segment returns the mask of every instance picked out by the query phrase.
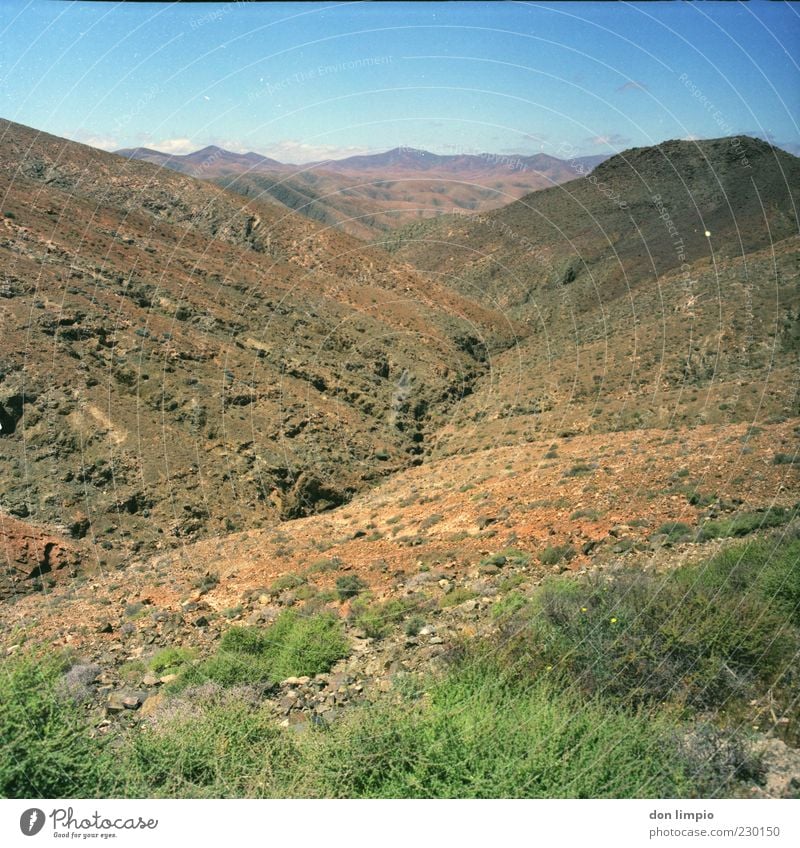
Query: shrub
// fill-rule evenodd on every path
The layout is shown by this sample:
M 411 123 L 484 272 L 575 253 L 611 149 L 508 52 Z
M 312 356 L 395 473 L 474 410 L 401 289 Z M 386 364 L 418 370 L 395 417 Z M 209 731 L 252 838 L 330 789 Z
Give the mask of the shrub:
M 342 561 L 337 557 L 331 558 L 321 558 L 311 563 L 306 570 L 307 574 L 325 573 L 339 570 L 342 565 Z
M 583 508 L 575 511 L 570 515 L 570 520 L 586 519 L 594 521 L 599 519 L 601 516 L 601 512 L 593 508 Z
M 406 599 L 391 599 L 382 603 L 374 603 L 364 602 L 360 598 L 353 602 L 354 622 L 363 629 L 369 638 L 380 639 L 386 636 L 416 605 L 413 601 Z
M 339 599 L 342 601 L 355 597 L 368 586 L 361 578 L 356 575 L 345 575 L 337 579 L 336 584 L 336 588 Z
M 427 529 L 433 526 L 442 521 L 443 517 L 441 514 L 434 513 L 426 517 L 420 524 L 420 529 Z
M 206 573 L 203 577 L 194 582 L 194 586 L 202 593 L 208 592 L 219 584 L 219 576 L 215 573 Z
M 513 591 L 493 605 L 491 613 L 494 618 L 504 618 L 515 614 L 528 605 L 531 602 L 520 592 Z
M 334 663 L 348 655 L 349 647 L 340 621 L 333 614 L 321 614 L 305 617 L 285 612 L 280 618 L 286 618 L 281 640 L 275 645 L 274 668 L 278 680 L 293 676 L 310 676 L 329 671 Z
M 697 536 L 698 541 L 704 541 L 715 538 L 741 537 L 758 530 L 781 526 L 789 522 L 797 513 L 797 509 L 792 510 L 781 507 L 771 507 L 761 512 L 743 513 L 728 519 L 716 521 L 709 521 L 703 524 L 698 531 Z
M 296 756 L 292 739 L 278 728 L 267 706 L 255 706 L 243 698 L 226 698 L 212 689 L 201 697 L 193 697 L 193 709 L 174 713 L 170 718 L 144 727 L 132 737 L 123 753 L 123 761 L 127 779 L 125 794 L 131 797 L 221 798 L 238 797 L 269 797 L 286 793 Z
M 668 522 L 661 525 L 656 532 L 656 535 L 666 535 L 669 542 L 674 543 L 681 541 L 690 537 L 692 533 L 692 528 L 688 525 L 682 522 Z
M 169 647 L 161 650 L 154 654 L 148 663 L 148 667 L 153 674 L 165 675 L 168 674 L 176 674 L 193 660 L 195 652 L 189 648 Z
M 433 798 L 676 797 L 692 791 L 686 775 L 690 767 L 680 752 L 667 721 L 628 715 L 592 701 L 586 702 L 544 681 L 515 680 L 491 661 L 465 663 L 429 689 L 428 699 L 407 701 L 398 706 L 379 705 L 355 712 L 325 734 L 310 739 L 314 752 L 313 794 L 343 798 Z
M 283 591 L 300 587 L 306 582 L 305 578 L 293 573 L 287 573 L 275 579 L 269 588 L 270 594 L 278 594 Z
M 792 555 L 796 558 L 800 543 L 792 542 L 780 556 L 770 556 L 771 567 L 767 569 L 756 549 L 740 549 L 704 565 L 684 566 L 665 576 L 617 571 L 612 583 L 595 575 L 579 580 L 558 578 L 545 582 L 527 607 L 505 627 L 506 651 L 529 671 L 551 668 L 588 695 L 602 695 L 633 705 L 671 701 L 706 710 L 748 698 L 757 682 L 760 688 L 778 683 L 800 641 L 800 634 L 789 627 L 786 616 L 799 592 L 795 567 L 789 565 Z
M 717 500 L 717 496 L 714 494 L 703 494 L 696 490 L 689 491 L 686 496 L 688 503 L 691 505 L 702 507 L 707 506 Z
M 405 635 L 412 637 L 416 637 L 425 625 L 425 619 L 419 615 L 413 615 L 406 621 L 404 629 Z
M 0 797 L 12 798 L 107 797 L 116 792 L 113 761 L 103 740 L 93 737 L 74 702 L 57 694 L 57 682 L 69 665 L 62 657 L 35 652 L 28 655 L 4 660 L 0 668 L 3 684 L 0 690 Z
M 545 565 L 555 565 L 564 560 L 569 561 L 575 557 L 576 553 L 574 548 L 568 544 L 558 546 L 549 546 L 539 553 L 538 557 L 541 563 Z
M 443 596 L 440 601 L 441 608 L 447 608 L 461 604 L 476 597 L 476 593 L 464 587 L 458 587 Z
M 305 616 L 287 610 L 280 614 L 269 628 L 249 627 L 231 627 L 222 637 L 218 651 L 214 655 L 184 671 L 178 688 L 212 681 L 224 686 L 243 685 L 267 685 L 291 676 L 313 675 L 329 670 L 334 663 L 348 654 L 348 647 L 341 624 L 336 617 L 328 613 Z
M 529 565 L 531 557 L 529 553 L 513 548 L 507 548 L 482 559 L 480 565 L 497 565 L 502 566 L 508 563 L 519 566 Z

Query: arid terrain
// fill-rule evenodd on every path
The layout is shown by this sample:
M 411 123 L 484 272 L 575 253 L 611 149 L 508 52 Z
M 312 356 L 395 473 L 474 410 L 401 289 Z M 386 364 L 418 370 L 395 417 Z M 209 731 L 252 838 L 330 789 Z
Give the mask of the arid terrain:
M 609 787 L 604 791 L 795 797 L 800 789 L 796 652 L 800 478 L 800 244 L 797 217 L 800 159 L 747 137 L 664 144 L 620 153 L 580 178 L 566 161 L 530 162 L 502 182 L 492 168 L 404 151 L 279 174 L 275 162 L 200 150 L 200 161 L 131 150 L 111 155 L 2 120 L 0 127 L 0 309 L 3 330 L 0 372 L 0 646 L 12 660 L 34 644 L 65 650 L 72 659 L 63 679 L 98 738 L 147 729 L 179 706 L 188 686 L 250 683 L 248 676 L 211 666 L 231 649 L 231 632 L 268 634 L 283 622 L 327 617 L 344 641 L 325 664 L 275 667 L 261 678 L 258 699 L 278 726 L 307 736 L 315 726 L 338 727 L 381 698 L 426 699 L 407 681 L 444 674 L 481 642 L 544 680 L 562 658 L 582 697 L 613 697 L 625 705 L 671 704 L 682 723 L 681 749 L 698 782 Z M 601 642 L 585 634 L 570 648 L 552 634 L 597 609 L 606 627 L 621 624 L 642 578 L 655 596 L 675 591 L 690 627 L 660 620 L 655 630 Z M 779 550 L 788 570 L 755 601 L 733 577 L 705 585 L 726 563 Z M 732 645 L 700 625 L 711 607 L 742 602 L 741 620 L 777 621 L 780 638 L 752 627 Z M 139 791 L 203 795 L 202 780 L 187 778 Z M 353 793 L 414 793 L 414 786 L 364 781 Z M 230 794 L 292 793 L 254 783 Z M 551 630 L 526 630 L 527 615 L 545 617 Z M 465 212 L 434 216 L 437 197 Z M 713 727 L 701 744 L 685 727 Z M 623 697 L 612 686 L 624 673 L 631 682 Z M 604 676 L 606 650 L 620 665 Z M 609 586 L 620 606 L 602 606 Z
M 486 211 L 500 207 L 533 191 L 566 182 L 589 172 L 608 156 L 599 155 L 567 160 L 546 155 L 520 156 L 490 154 L 438 154 L 410 148 L 396 148 L 385 153 L 314 162 L 302 166 L 286 165 L 254 153 L 238 154 L 213 146 L 185 155 L 169 155 L 144 148 L 119 150 L 118 155 L 151 163 L 214 182 L 246 196 L 291 209 L 321 223 L 337 227 L 357 237 L 369 240 L 409 222 L 453 211 Z

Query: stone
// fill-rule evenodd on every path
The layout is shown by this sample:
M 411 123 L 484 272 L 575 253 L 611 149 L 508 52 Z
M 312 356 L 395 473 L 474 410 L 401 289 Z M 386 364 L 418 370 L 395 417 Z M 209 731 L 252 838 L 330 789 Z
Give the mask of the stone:
M 301 678 L 294 676 L 285 679 L 280 682 L 280 687 L 290 687 L 297 686 L 301 685 Z
M 100 634 L 105 634 L 113 632 L 113 625 L 109 622 L 105 622 L 98 627 L 96 632 Z
M 150 717 L 155 714 L 158 708 L 163 702 L 165 698 L 163 693 L 159 692 L 148 697 L 143 703 L 140 709 L 140 715 L 143 717 Z
M 106 710 L 110 713 L 120 713 L 126 710 L 134 710 L 139 708 L 147 698 L 147 693 L 124 691 L 114 691 L 109 694 L 106 704 Z
M 151 673 L 149 673 L 144 676 L 142 681 L 145 686 L 154 686 L 159 685 L 161 681 L 159 677 Z

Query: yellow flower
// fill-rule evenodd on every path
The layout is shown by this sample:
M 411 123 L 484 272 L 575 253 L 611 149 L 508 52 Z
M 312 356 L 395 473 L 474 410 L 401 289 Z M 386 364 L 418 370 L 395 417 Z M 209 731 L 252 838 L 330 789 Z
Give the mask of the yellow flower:
M 611 625 L 612 624 L 616 624 L 617 623 L 617 619 L 616 617 L 612 617 L 610 620 Z
M 547 665 L 546 667 L 546 671 L 549 671 L 553 669 L 552 665 Z
M 581 612 L 587 612 L 587 608 L 585 607 L 581 607 Z

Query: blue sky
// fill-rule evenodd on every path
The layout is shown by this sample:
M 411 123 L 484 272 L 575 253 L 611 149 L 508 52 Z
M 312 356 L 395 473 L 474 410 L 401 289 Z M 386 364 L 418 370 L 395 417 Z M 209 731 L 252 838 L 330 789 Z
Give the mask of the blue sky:
M 736 3 L 319 3 L 102 3 L 0 0 L 0 116 L 106 149 L 142 145 L 182 153 L 213 143 L 235 150 L 255 150 L 284 161 L 300 162 L 409 145 L 444 153 L 606 153 L 672 138 L 714 137 L 739 133 L 758 134 L 800 153 L 800 5 L 762 2 Z

